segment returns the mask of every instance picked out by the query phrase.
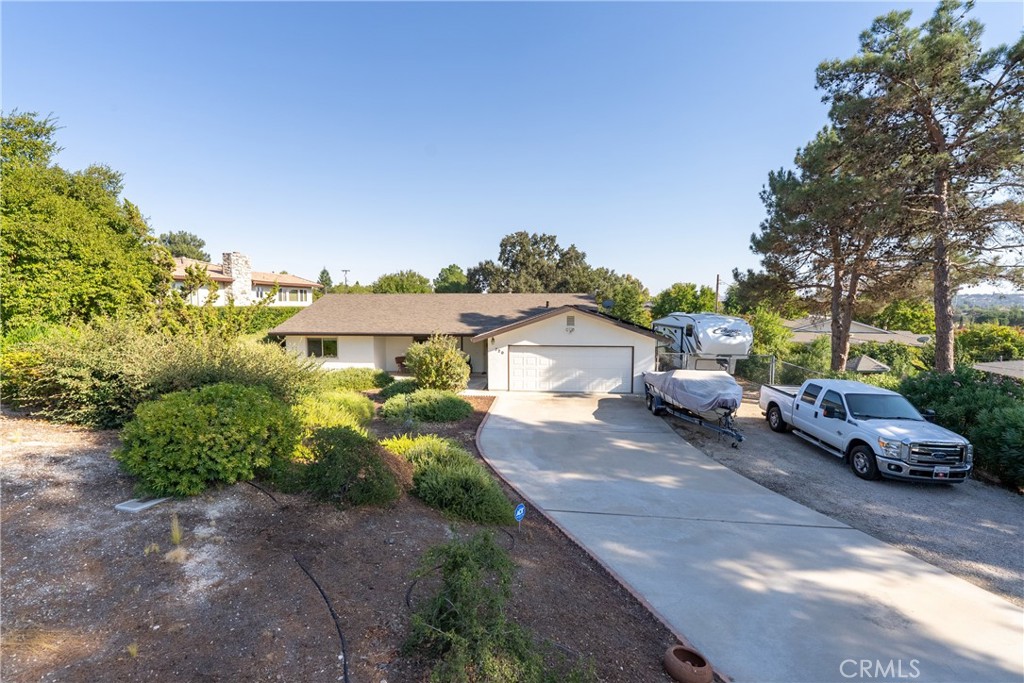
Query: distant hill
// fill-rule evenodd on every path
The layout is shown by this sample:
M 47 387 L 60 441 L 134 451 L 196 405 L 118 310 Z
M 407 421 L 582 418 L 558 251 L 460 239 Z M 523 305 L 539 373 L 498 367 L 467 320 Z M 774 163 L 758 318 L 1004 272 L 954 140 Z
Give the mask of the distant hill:
M 984 294 L 964 294 L 956 295 L 954 299 L 954 308 L 958 310 L 971 309 L 986 309 L 990 308 L 1007 309 L 1024 309 L 1024 292 L 1019 292 Z

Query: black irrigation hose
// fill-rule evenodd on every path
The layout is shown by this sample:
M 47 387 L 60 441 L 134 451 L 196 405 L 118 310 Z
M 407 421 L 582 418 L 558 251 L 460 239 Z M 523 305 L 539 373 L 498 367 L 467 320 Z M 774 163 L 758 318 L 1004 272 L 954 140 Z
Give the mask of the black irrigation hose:
M 502 531 L 508 535 L 511 541 L 511 545 L 508 550 L 510 552 L 514 551 L 516 544 L 516 539 L 514 535 L 507 529 L 502 528 Z
M 412 609 L 411 604 L 411 595 L 413 590 L 421 577 L 420 577 L 413 580 L 406 592 L 405 599 L 405 603 L 408 609 Z M 445 565 L 441 564 L 443 565 L 438 565 L 430 570 L 432 572 L 440 569 Z
M 247 481 L 248 484 L 265 494 L 269 497 L 276 503 L 280 506 L 281 504 L 271 493 L 264 488 L 258 485 L 251 481 Z
M 343 665 L 343 674 L 345 683 L 349 683 L 348 661 L 346 643 L 341 626 L 340 619 L 328 597 L 317 580 L 296 554 L 292 554 L 293 558 L 304 572 L 315 585 L 327 606 L 336 626 L 341 644 L 341 653 Z

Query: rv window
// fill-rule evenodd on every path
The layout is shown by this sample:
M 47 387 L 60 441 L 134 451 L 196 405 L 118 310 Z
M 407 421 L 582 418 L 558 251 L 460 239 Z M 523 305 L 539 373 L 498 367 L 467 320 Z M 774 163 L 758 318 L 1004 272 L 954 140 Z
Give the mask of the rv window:
M 687 337 L 692 337 L 693 335 L 693 325 L 687 325 L 686 330 L 685 328 L 685 333 Z

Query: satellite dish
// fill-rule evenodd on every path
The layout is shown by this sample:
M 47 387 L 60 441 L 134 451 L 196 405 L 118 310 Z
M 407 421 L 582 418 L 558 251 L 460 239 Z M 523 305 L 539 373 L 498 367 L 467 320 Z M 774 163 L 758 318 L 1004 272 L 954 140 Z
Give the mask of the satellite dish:
M 613 307 L 614 303 L 614 301 L 610 299 L 607 299 L 603 300 L 602 305 L 604 308 L 609 309 Z

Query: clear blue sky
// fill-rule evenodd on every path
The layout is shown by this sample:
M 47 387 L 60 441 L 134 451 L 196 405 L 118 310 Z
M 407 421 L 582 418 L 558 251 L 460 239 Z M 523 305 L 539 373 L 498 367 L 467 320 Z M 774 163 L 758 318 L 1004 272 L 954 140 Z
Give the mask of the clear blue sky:
M 770 170 L 790 165 L 795 151 L 826 123 L 826 111 L 814 86 L 814 70 L 821 60 L 853 56 L 859 33 L 889 9 L 912 7 L 919 24 L 936 6 L 930 3 L 692 3 L 22 3 L 2 3 L 2 108 L 51 114 L 59 119 L 60 164 L 71 170 L 102 162 L 125 174 L 125 197 L 139 205 L 155 233 L 187 229 L 203 238 L 215 261 L 224 250 L 247 253 L 257 270 L 282 270 L 313 279 L 325 265 L 335 279 L 367 284 L 384 273 L 411 268 L 431 278 L 451 262 L 466 268 L 497 257 L 500 238 L 518 230 L 549 233 L 586 251 L 589 263 L 638 276 L 654 294 L 678 280 L 714 286 L 716 273 L 728 284 L 732 268 L 758 267 L 747 245 L 764 214 L 758 194 Z M 986 24 L 988 45 L 1017 40 L 1024 24 L 1021 2 L 980 2 L 974 15 Z

